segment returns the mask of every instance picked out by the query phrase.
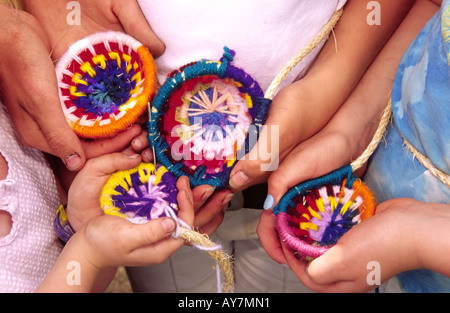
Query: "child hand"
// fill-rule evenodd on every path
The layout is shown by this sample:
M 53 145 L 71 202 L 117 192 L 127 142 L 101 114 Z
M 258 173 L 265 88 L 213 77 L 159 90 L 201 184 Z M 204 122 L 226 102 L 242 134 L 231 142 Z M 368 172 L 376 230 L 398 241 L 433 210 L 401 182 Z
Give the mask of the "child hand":
M 93 219 L 80 230 L 80 235 L 87 245 L 86 257 L 92 265 L 98 268 L 103 269 L 108 267 L 121 265 L 128 266 L 141 266 L 154 264 L 163 262 L 172 253 L 183 245 L 183 240 L 168 237 L 176 230 L 176 222 L 171 218 L 161 218 L 150 221 L 144 224 L 136 225 L 122 218 L 110 216 L 102 216 Z M 178 218 L 188 225 L 192 227 L 194 219 L 194 205 L 192 193 L 190 189 L 189 182 L 187 177 L 181 177 L 177 182 L 178 193 L 177 198 L 179 209 L 178 214 Z
M 78 174 L 75 178 L 69 190 L 67 208 L 67 214 L 72 228 L 76 231 L 80 229 L 87 222 L 97 216 L 104 215 L 100 205 L 100 196 L 103 188 L 111 174 L 119 170 L 127 170 L 136 167 L 141 161 L 140 155 L 128 155 L 121 153 L 112 153 L 96 158 L 90 159 L 82 170 Z
M 359 155 L 370 140 L 370 132 L 365 132 L 363 122 L 355 118 L 352 127 L 348 127 L 348 122 L 349 115 L 356 113 L 349 104 L 343 106 L 328 124 L 322 130 L 312 137 L 298 145 L 283 161 L 275 171 L 268 177 L 268 194 L 264 206 L 265 210 L 261 216 L 257 231 L 262 244 L 269 256 L 279 263 L 286 263 L 286 261 L 278 234 L 275 228 L 275 223 L 271 209 L 278 203 L 281 198 L 289 189 L 297 184 L 306 180 L 324 175 L 338 168 L 348 164 Z M 352 128 L 361 129 L 361 133 L 355 133 Z
M 412 199 L 393 199 L 380 204 L 377 209 L 377 214 L 353 228 L 344 235 L 337 244 L 320 257 L 312 261 L 306 269 L 306 262 L 297 260 L 291 252 L 284 248 L 287 263 L 300 280 L 311 289 L 321 292 L 364 292 L 369 291 L 377 287 L 376 283 L 382 283 L 401 272 L 414 269 L 425 268 L 437 271 L 445 275 L 449 275 L 448 257 L 443 255 L 442 251 L 447 251 L 449 245 L 438 239 L 447 231 L 450 224 L 450 215 L 448 211 L 449 204 L 436 204 L 420 202 Z
M 59 157 L 70 170 L 77 170 L 83 166 L 85 161 L 84 151 L 80 141 L 69 126 L 62 112 L 58 93 L 54 65 L 49 55 L 51 45 L 48 41 L 44 31 L 34 17 L 25 12 L 12 9 L 6 5 L 0 5 L 0 35 L 2 44 L 0 48 L 1 67 L 0 72 L 0 81 L 3 101 L 8 108 L 9 113 L 22 143 Z

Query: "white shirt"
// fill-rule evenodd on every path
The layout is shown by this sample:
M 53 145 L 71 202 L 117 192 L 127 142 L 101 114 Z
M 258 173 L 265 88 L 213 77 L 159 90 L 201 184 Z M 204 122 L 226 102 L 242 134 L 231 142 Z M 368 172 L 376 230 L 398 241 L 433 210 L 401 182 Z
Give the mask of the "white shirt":
M 222 57 L 223 47 L 227 46 L 236 52 L 233 64 L 250 74 L 261 86 L 264 91 L 287 62 L 293 58 L 303 47 L 311 41 L 330 18 L 334 12 L 342 8 L 347 0 L 214 0 L 192 0 L 188 1 L 176 0 L 138 0 L 142 10 L 154 32 L 166 44 L 166 52 L 156 60 L 160 83 L 164 83 L 167 74 L 188 63 L 204 59 L 216 61 Z M 320 50 L 323 43 L 303 60 L 286 79 L 285 83 L 290 83 L 304 74 Z

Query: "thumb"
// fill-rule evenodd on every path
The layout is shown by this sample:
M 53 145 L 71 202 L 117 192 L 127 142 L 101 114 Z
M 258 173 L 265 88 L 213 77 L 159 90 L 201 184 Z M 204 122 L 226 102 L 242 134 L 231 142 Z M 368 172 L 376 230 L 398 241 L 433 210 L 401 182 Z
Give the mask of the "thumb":
M 345 254 L 339 246 L 334 246 L 329 250 L 321 256 L 311 261 L 306 269 L 306 272 L 311 281 L 319 285 L 328 285 L 339 282 L 344 280 L 349 280 L 349 277 L 346 277 L 346 270 L 349 266 L 349 261 Z
M 36 123 L 40 126 L 42 133 L 45 138 L 48 145 L 48 149 L 50 153 L 61 158 L 68 170 L 73 171 L 78 171 L 83 167 L 86 161 L 85 153 L 80 141 L 80 140 L 70 127 L 62 114 L 56 114 L 54 113 L 52 117 L 52 122 L 44 121 L 37 117 Z
M 115 1 L 113 9 L 124 29 L 126 33 L 135 38 L 146 46 L 147 46 L 150 51 L 155 58 L 162 55 L 165 50 L 165 45 L 152 30 L 140 8 L 139 4 L 136 1 L 122 0 Z
M 167 238 L 175 231 L 177 224 L 174 219 L 168 217 L 153 219 L 144 224 L 134 224 L 133 227 L 128 228 L 128 232 L 124 235 L 128 237 L 130 243 L 132 243 L 131 249 L 135 249 L 152 244 Z
M 23 108 L 31 117 L 37 125 L 47 145 L 46 152 L 61 158 L 67 168 L 71 171 L 78 171 L 83 167 L 86 161 L 85 153 L 80 140 L 70 127 L 61 108 L 59 96 L 55 87 L 57 83 L 53 72 L 48 71 L 48 76 L 36 84 L 36 80 L 31 81 L 37 86 L 37 91 L 32 97 L 28 97 L 28 105 L 25 105 Z M 47 70 L 46 67 L 43 71 Z
M 139 165 L 141 159 L 139 154 L 129 155 L 122 153 L 114 153 L 110 154 L 106 154 L 96 158 L 90 159 L 87 163 L 85 167 L 86 171 L 90 171 L 95 172 L 101 175 L 108 176 L 113 173 L 117 171 L 126 170 L 131 169 Z
M 344 136 L 336 132 L 323 131 L 300 144 L 285 157 L 277 170 L 272 173 L 268 179 L 268 194 L 265 202 L 264 209 L 269 209 L 276 205 L 284 194 L 291 188 L 298 184 L 310 179 L 316 178 L 329 173 L 336 169 L 350 163 L 351 156 L 349 146 Z
M 266 181 L 272 171 L 276 169 L 280 160 L 279 143 L 279 129 L 278 125 L 266 124 L 261 129 L 258 140 L 252 149 L 243 159 L 239 160 L 231 172 L 230 175 L 229 185 L 234 192 L 246 189 L 247 187 L 261 183 Z

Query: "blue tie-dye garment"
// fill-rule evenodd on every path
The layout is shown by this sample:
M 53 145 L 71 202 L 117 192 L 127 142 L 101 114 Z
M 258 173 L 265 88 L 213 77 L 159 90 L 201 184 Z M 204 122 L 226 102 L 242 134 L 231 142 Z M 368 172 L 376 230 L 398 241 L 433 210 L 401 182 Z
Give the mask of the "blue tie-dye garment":
M 402 135 L 419 151 L 429 159 L 435 167 L 446 173 L 450 173 L 450 37 L 450 0 L 444 0 L 439 11 L 427 24 L 406 52 L 398 69 L 392 92 L 393 124 L 386 136 L 386 142 L 382 142 L 372 157 L 364 179 L 375 194 L 378 203 L 395 198 L 406 197 L 428 202 L 450 203 L 450 188 L 436 178 L 414 158 L 412 154 L 403 144 Z M 428 270 L 417 270 L 403 273 L 397 276 L 402 288 L 405 292 L 450 292 L 450 278 Z

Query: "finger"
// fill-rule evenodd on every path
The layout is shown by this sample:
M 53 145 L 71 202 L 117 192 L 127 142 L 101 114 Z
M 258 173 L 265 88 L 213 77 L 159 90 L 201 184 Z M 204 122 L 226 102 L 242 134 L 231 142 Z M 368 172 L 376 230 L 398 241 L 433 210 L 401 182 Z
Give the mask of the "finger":
M 322 132 L 299 145 L 286 156 L 276 171 L 272 172 L 268 179 L 268 194 L 264 206 L 265 209 L 269 209 L 276 205 L 284 194 L 292 187 L 306 180 L 319 177 L 328 173 L 344 165 L 349 164 L 351 157 L 345 137 L 337 132 Z
M 148 134 L 146 131 L 142 130 L 139 135 L 138 135 L 132 140 L 131 145 L 131 146 L 136 152 L 140 152 L 149 147 L 149 143 L 147 138 L 147 134 Z
M 262 129 L 258 141 L 252 149 L 243 159 L 239 160 L 231 172 L 229 181 L 229 185 L 234 192 L 241 191 L 253 185 L 266 181 L 271 171 L 277 168 L 280 160 L 278 126 L 266 124 Z
M 196 211 L 202 207 L 214 192 L 216 187 L 212 187 L 208 185 L 200 185 L 202 186 L 195 187 L 192 191 L 195 211 Z
M 149 148 L 148 148 L 141 152 L 141 156 L 144 162 L 149 163 L 153 162 L 154 158 L 153 151 Z
M 194 219 L 194 204 L 193 199 L 192 192 L 190 188 L 189 180 L 187 176 L 181 176 L 177 181 L 176 185 L 178 190 L 177 199 L 178 204 L 179 208 L 178 217 L 184 222 L 191 226 L 192 226 Z
M 217 215 L 221 215 L 225 212 L 228 207 L 229 203 L 234 195 L 230 190 L 226 189 L 225 190 L 221 190 L 215 193 L 201 208 L 196 211 L 194 225 L 196 227 L 202 227 L 209 223 L 215 219 Z
M 107 154 L 96 158 L 90 159 L 87 163 L 85 167 L 87 171 L 92 171 L 99 176 L 105 176 L 105 179 L 114 172 L 122 170 L 128 170 L 138 166 L 141 161 L 140 155 L 136 154 L 132 155 L 128 155 L 121 153 L 113 153 L 111 154 Z
M 167 238 L 175 231 L 176 227 L 176 221 L 168 217 L 163 218 L 159 218 L 154 220 L 147 221 L 149 222 L 142 224 L 135 224 L 131 227 L 127 228 L 127 230 L 123 232 L 122 236 L 126 236 L 130 242 L 130 248 L 134 250 L 140 247 L 156 243 L 162 240 Z
M 63 113 L 57 90 L 57 84 L 53 64 L 45 53 L 40 62 L 42 66 L 41 71 L 32 78 L 24 78 L 23 86 L 28 86 L 26 90 L 25 100 L 22 101 L 21 106 L 28 115 L 31 116 L 38 126 L 40 131 L 48 144 L 49 149 L 48 153 L 60 157 L 68 169 L 72 171 L 76 171 L 82 168 L 86 160 L 85 152 L 79 139 L 70 127 Z M 33 76 L 33 66 L 30 66 L 31 69 L 29 75 Z
M 132 36 L 147 46 L 150 51 L 155 58 L 163 54 L 165 47 L 164 43 L 158 38 L 151 28 L 141 10 L 137 1 L 122 0 L 118 0 L 114 2 L 113 10 L 120 21 L 126 33 Z
M 205 234 L 210 235 L 216 231 L 223 221 L 224 217 L 224 213 L 222 212 L 220 212 L 214 216 L 212 220 L 211 220 L 207 223 L 201 226 L 197 226 L 199 227 L 199 232 Z
M 257 233 L 263 247 L 268 255 L 275 261 L 281 264 L 288 264 L 282 248 L 281 243 L 276 227 L 274 218 L 272 214 L 272 210 L 265 210 L 261 215 L 259 223 L 257 229 Z
M 122 151 L 128 146 L 129 146 L 131 141 L 140 133 L 141 129 L 139 125 L 133 125 L 128 129 L 119 133 L 112 138 L 96 140 L 92 141 L 82 141 L 83 146 L 86 154 L 86 158 L 89 159 L 97 157 L 105 154 L 117 152 Z

